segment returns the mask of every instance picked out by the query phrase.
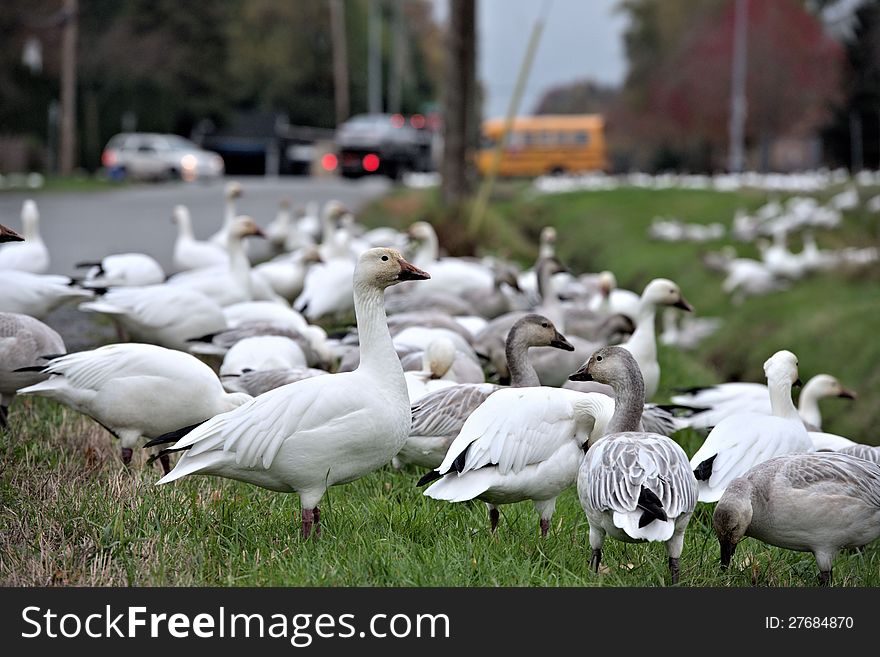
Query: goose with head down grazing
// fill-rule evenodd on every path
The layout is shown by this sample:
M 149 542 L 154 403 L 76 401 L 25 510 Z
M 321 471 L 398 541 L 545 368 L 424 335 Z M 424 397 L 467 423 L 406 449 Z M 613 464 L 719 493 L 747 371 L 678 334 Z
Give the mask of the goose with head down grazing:
M 21 217 L 23 228 L 23 240 L 2 240 L 6 242 L 13 242 L 0 247 L 0 270 L 8 269 L 28 272 L 35 274 L 43 274 L 49 269 L 50 259 L 48 250 L 42 239 L 39 230 L 39 214 L 36 203 L 30 199 L 23 202 Z
M 788 350 L 778 351 L 763 364 L 767 376 L 772 415 L 756 413 L 737 413 L 730 415 L 716 425 L 691 459 L 691 466 L 698 481 L 700 502 L 717 502 L 731 481 L 742 475 L 752 467 L 775 456 L 791 453 L 810 452 L 814 450 L 813 443 L 792 401 L 791 388 L 798 380 L 798 362 L 796 356 Z
M 411 418 L 404 375 L 387 327 L 383 304 L 384 290 L 402 281 L 427 279 L 430 275 L 410 264 L 394 249 L 376 248 L 365 251 L 358 260 L 353 277 L 355 313 L 360 341 L 361 359 L 356 371 L 308 378 L 268 392 L 235 410 L 216 417 L 193 430 L 169 449 L 184 452 L 173 470 L 157 483 L 165 484 L 190 474 L 207 474 L 235 479 L 280 492 L 299 492 L 302 511 L 302 535 L 320 534 L 320 514 L 318 505 L 328 487 L 353 481 L 385 465 L 399 450 L 409 433 Z
M 1 224 L 0 225 L 0 243 L 13 242 L 18 242 L 25 241 L 23 237 L 13 230 Z
M 52 358 L 46 366 L 34 368 L 49 379 L 19 390 L 19 394 L 48 397 L 94 419 L 121 441 L 123 463 L 130 463 L 133 448 L 142 437 L 154 438 L 183 426 L 191 426 L 236 407 L 250 399 L 248 395 L 227 393 L 211 369 L 192 355 L 148 344 L 112 344 L 93 350 Z M 162 463 L 167 472 L 169 464 L 167 458 Z
M 831 585 L 833 561 L 840 549 L 861 547 L 880 537 L 880 464 L 839 452 L 820 452 L 812 454 L 792 454 L 780 456 L 756 465 L 730 483 L 716 506 L 713 516 L 713 524 L 720 546 L 722 568 L 727 568 L 738 544 L 744 537 L 752 537 L 765 543 L 791 550 L 812 552 L 819 567 L 820 583 L 825 587 Z
M 663 541 L 666 545 L 672 582 L 677 584 L 679 577 L 679 559 L 682 551 L 685 531 L 697 501 L 697 483 L 691 471 L 686 453 L 676 442 L 665 436 L 639 431 L 639 424 L 645 399 L 643 378 L 634 357 L 622 347 L 610 346 L 597 351 L 577 374 L 612 386 L 615 394 L 614 413 L 607 426 L 606 434 L 588 448 L 577 477 L 578 495 L 590 525 L 591 566 L 598 572 L 605 535 L 627 542 Z
M 26 368 L 38 363 L 44 362 L 45 358 L 66 353 L 65 345 L 59 334 L 47 325 L 27 315 L 0 312 L 0 430 L 7 425 L 8 408 L 16 395 L 18 389 L 37 383 L 46 378 L 47 374 L 31 371 L 16 371 L 20 368 Z

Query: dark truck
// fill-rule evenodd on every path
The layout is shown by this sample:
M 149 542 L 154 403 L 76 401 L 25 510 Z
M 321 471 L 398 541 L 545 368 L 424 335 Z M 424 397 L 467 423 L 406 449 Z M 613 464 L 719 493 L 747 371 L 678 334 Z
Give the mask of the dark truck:
M 400 114 L 361 114 L 350 118 L 337 129 L 335 140 L 340 175 L 351 178 L 374 174 L 380 174 L 396 180 L 406 171 L 426 172 L 433 169 L 432 150 L 432 131 L 426 128 L 425 118 L 417 114 L 407 118 Z

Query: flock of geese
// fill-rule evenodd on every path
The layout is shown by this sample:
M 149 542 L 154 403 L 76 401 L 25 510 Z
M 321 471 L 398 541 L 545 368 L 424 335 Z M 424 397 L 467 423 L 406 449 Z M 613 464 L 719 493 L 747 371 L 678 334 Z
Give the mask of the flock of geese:
M 589 523 L 590 563 L 598 571 L 605 537 L 628 542 L 660 541 L 666 545 L 671 580 L 678 583 L 685 533 L 697 503 L 716 503 L 713 520 L 724 568 L 743 537 L 816 555 L 822 584 L 829 584 L 836 553 L 880 538 L 880 450 L 821 431 L 820 398 L 856 396 L 831 375 L 819 374 L 806 385 L 795 408 L 790 391 L 798 379 L 798 358 L 783 349 L 765 362 L 767 384 L 733 383 L 691 390 L 672 399 L 684 416 L 652 403 L 660 380 L 655 323 L 657 310 L 693 311 L 676 282 L 661 277 L 650 281 L 640 294 L 619 288 L 611 271 L 573 276 L 555 258 L 555 230 L 544 229 L 535 267 L 525 272 L 502 260 L 443 257 L 432 225 L 418 221 L 404 234 L 385 227 L 368 231 L 336 200 L 295 213 L 287 201 L 265 230 L 235 208 L 243 187 L 229 182 L 222 226 L 210 240 L 196 240 L 186 206 L 172 209 L 178 233 L 173 249 L 176 273 L 169 278 L 155 260 L 141 253 L 114 254 L 83 265 L 82 279 L 47 274 L 50 253 L 40 236 L 37 204 L 27 200 L 22 209 L 23 235 L 0 225 L 0 425 L 10 431 L 9 408 L 16 394 L 48 397 L 94 419 L 120 441 L 122 462 L 129 464 L 139 444 L 152 449 L 164 472 L 159 485 L 197 474 L 229 478 L 300 496 L 302 536 L 321 535 L 320 501 L 329 487 L 348 483 L 387 465 L 428 469 L 418 482 L 428 497 L 449 502 L 480 500 L 487 505 L 490 529 L 496 531 L 502 505 L 531 500 L 546 536 L 559 494 L 574 485 Z M 120 342 L 68 355 L 60 335 L 41 321 L 52 309 L 74 300 L 81 311 L 109 317 L 117 328 Z M 709 432 L 691 459 L 671 436 L 685 426 Z M 253 267 L 248 254 L 247 239 L 268 238 L 278 256 Z M 329 333 L 319 325 L 338 326 L 353 314 L 356 326 Z

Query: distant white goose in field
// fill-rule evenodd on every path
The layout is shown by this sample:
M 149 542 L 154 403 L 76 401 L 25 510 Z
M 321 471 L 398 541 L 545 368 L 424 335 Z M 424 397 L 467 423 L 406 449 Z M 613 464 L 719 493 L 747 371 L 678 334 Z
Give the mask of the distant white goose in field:
M 694 309 L 684 298 L 677 284 L 667 279 L 660 278 L 650 281 L 642 293 L 635 331 L 629 339 L 620 346 L 632 354 L 638 364 L 644 380 L 646 399 L 651 400 L 657 392 L 660 379 L 660 368 L 657 359 L 657 346 L 655 320 L 656 308 L 664 306 L 670 306 L 690 312 Z
M 41 319 L 65 302 L 90 298 L 94 296 L 94 292 L 73 286 L 73 280 L 66 276 L 34 274 L 16 270 L 0 270 L 0 312 L 9 312 L 29 315 Z
M 88 268 L 83 284 L 84 287 L 96 287 L 141 286 L 159 284 L 165 282 L 165 274 L 160 264 L 149 255 L 141 253 L 124 253 L 106 256 L 99 261 L 77 263 L 76 268 Z
M 734 382 L 711 386 L 694 388 L 671 397 L 672 403 L 697 409 L 690 417 L 683 418 L 683 422 L 688 426 L 696 429 L 713 427 L 730 414 L 742 412 L 764 413 L 768 415 L 772 413 L 768 388 L 765 384 L 742 382 Z M 824 398 L 833 397 L 856 399 L 856 393 L 844 387 L 839 380 L 829 374 L 818 374 L 810 379 L 801 390 L 798 401 L 798 412 L 809 431 L 821 431 L 822 423 L 819 401 Z
M 173 430 L 203 422 L 216 415 L 233 409 L 251 398 L 247 395 L 226 393 L 211 368 L 189 354 L 148 344 L 112 344 L 90 351 L 80 352 L 52 359 L 41 371 L 50 377 L 42 382 L 19 390 L 19 394 L 48 397 L 93 418 L 121 441 L 122 459 L 125 464 L 130 462 L 133 448 L 142 437 L 154 438 Z M 168 460 L 163 458 L 163 467 L 168 468 Z
M 677 443 L 665 436 L 640 431 L 640 421 L 645 398 L 643 381 L 639 367 L 632 355 L 622 347 L 610 346 L 595 352 L 582 370 L 582 375 L 612 386 L 615 392 L 614 413 L 602 437 L 589 445 L 577 476 L 578 495 L 590 525 L 591 566 L 598 572 L 605 535 L 626 542 L 663 541 L 667 547 L 668 562 L 673 584 L 679 581 L 679 559 L 682 551 L 685 531 L 697 501 L 697 486 L 685 452 Z
M 15 242 L 19 242 L 24 241 L 24 238 L 15 231 L 1 224 L 0 225 L 0 243 Z
M 617 314 L 622 314 L 637 322 L 642 297 L 632 291 L 618 287 L 615 275 L 609 269 L 598 273 L 599 295 L 595 296 L 586 306 L 589 310 L 609 316 Z
M 264 278 L 271 286 L 274 292 L 290 302 L 294 301 L 302 292 L 307 271 L 312 264 L 322 262 L 319 251 L 314 247 L 307 247 L 291 254 L 286 254 L 255 266 L 252 271 Z
M 272 323 L 300 331 L 304 331 L 310 326 L 300 313 L 283 305 L 267 301 L 251 301 L 233 304 L 223 307 L 223 313 L 229 328 L 235 328 L 247 324 L 251 324 L 259 322 Z
M 309 366 L 327 369 L 332 365 L 334 358 L 332 351 L 327 343 L 326 334 L 319 326 L 307 326 L 302 329 L 294 328 L 290 323 L 257 322 L 241 323 L 235 327 L 189 339 L 189 351 L 194 354 L 224 357 L 233 346 L 247 338 L 262 336 L 280 336 L 295 341 L 305 356 Z
M 337 234 L 332 227 L 335 222 L 333 217 L 345 209 L 340 204 L 330 205 L 322 214 L 327 242 L 322 243 L 320 252 L 323 262 L 315 264 L 306 273 L 302 291 L 293 304 L 295 308 L 311 321 L 327 316 L 337 316 L 349 313 L 353 310 L 352 280 L 356 261 L 350 256 L 348 231 L 344 228 Z
M 216 232 L 209 238 L 209 242 L 214 244 L 222 248 L 226 248 L 229 232 L 237 215 L 237 199 L 243 195 L 243 189 L 240 183 L 236 181 L 229 181 L 224 188 L 224 209 L 223 222 L 220 230 Z
M 39 229 L 39 214 L 36 203 L 30 199 L 24 201 L 21 212 L 24 242 L 14 240 L 0 248 L 0 270 L 6 270 L 10 269 L 37 274 L 42 274 L 48 271 L 50 262 L 49 252 L 41 237 Z
M 798 379 L 798 362 L 794 354 L 789 351 L 778 351 L 763 364 L 767 378 L 772 415 L 749 412 L 732 414 L 717 424 L 691 459 L 691 466 L 699 484 L 699 500 L 703 502 L 717 502 L 732 480 L 742 475 L 754 465 L 783 454 L 809 452 L 814 450 L 813 444 L 791 399 L 791 387 Z
M 180 286 L 163 285 L 111 289 L 99 299 L 80 304 L 79 309 L 85 312 L 94 312 L 110 316 L 134 340 L 156 344 L 173 349 L 188 351 L 190 339 L 224 330 L 227 324 L 221 308 L 215 301 L 200 292 Z
M 311 238 L 312 243 L 318 242 L 322 235 L 322 225 L 320 215 L 320 204 L 316 201 L 310 201 L 306 204 L 304 212 L 297 223 L 299 230 Z
M 425 288 L 424 292 L 429 293 L 436 290 L 454 294 L 463 294 L 467 291 L 490 293 L 494 285 L 494 274 L 489 268 L 479 263 L 461 258 L 439 258 L 439 241 L 434 229 L 428 222 L 420 221 L 411 225 L 408 232 L 411 238 L 418 241 L 421 245 L 414 257 L 414 261 L 418 266 L 430 268 L 432 275 L 431 283 L 421 286 Z
M 854 445 L 848 446 L 836 451 L 836 453 L 845 454 L 874 462 L 875 463 L 880 464 L 880 446 L 873 446 L 862 444 L 856 444 Z
M 224 306 L 255 299 L 254 281 L 251 276 L 251 266 L 244 248 L 243 239 L 252 236 L 263 237 L 264 233 L 250 217 L 243 215 L 235 218 L 227 233 L 228 266 L 221 266 L 178 273 L 168 279 L 167 285 L 196 290 L 215 300 L 219 305 Z
M 279 492 L 299 492 L 302 509 L 302 532 L 305 537 L 320 533 L 319 503 L 327 487 L 350 482 L 381 467 L 390 461 L 407 439 L 411 420 L 404 376 L 387 327 L 383 305 L 384 289 L 401 281 L 426 279 L 429 275 L 407 262 L 397 250 L 376 248 L 367 251 L 360 256 L 354 275 L 355 312 L 360 339 L 361 361 L 356 371 L 310 378 L 269 391 L 236 410 L 217 417 L 200 426 L 172 446 L 174 451 L 185 451 L 172 472 L 159 481 L 164 484 L 189 474 L 210 474 L 240 480 Z
M 497 526 L 499 505 L 531 500 L 540 517 L 541 536 L 547 535 L 558 495 L 575 482 L 584 444 L 592 437 L 600 436 L 611 416 L 612 402 L 607 396 L 546 387 L 502 388 L 494 392 L 468 417 L 440 465 L 421 479 L 419 485 L 436 480 L 424 493 L 427 497 L 454 502 L 478 499 L 488 503 L 491 529 Z
M 730 483 L 717 505 L 713 515 L 713 524 L 720 546 L 722 568 L 727 568 L 738 544 L 744 537 L 752 537 L 765 543 L 790 550 L 812 552 L 819 568 L 820 583 L 825 587 L 831 585 L 833 561 L 840 549 L 861 547 L 880 537 L 880 464 L 838 452 L 820 452 L 812 454 L 792 454 L 780 456 L 756 465 Z
M 307 359 L 301 347 L 293 340 L 287 337 L 274 335 L 265 335 L 245 338 L 233 345 L 225 355 L 219 370 L 220 377 L 238 374 L 253 370 L 260 370 L 282 368 L 304 368 L 307 364 Z
M 406 443 L 395 459 L 395 464 L 412 463 L 423 467 L 436 468 L 441 464 L 451 443 L 459 433 L 470 415 L 493 393 L 504 387 L 487 383 L 470 383 L 457 385 L 427 394 L 412 405 L 412 427 Z M 506 349 L 511 379 L 511 387 L 523 388 L 540 386 L 540 382 L 530 361 L 528 351 L 530 347 L 545 346 L 568 350 L 572 347 L 548 318 L 535 314 L 528 314 L 516 322 L 507 336 Z
M 226 246 L 206 241 L 199 241 L 194 236 L 191 218 L 188 208 L 183 205 L 176 205 L 173 210 L 172 221 L 178 226 L 178 235 L 175 241 L 173 255 L 173 262 L 178 271 L 185 271 L 213 267 L 229 267 L 229 256 Z
M 293 225 L 290 200 L 283 197 L 279 203 L 279 209 L 274 220 L 267 226 L 264 232 L 268 242 L 276 251 L 284 251 L 288 236 Z
M 16 395 L 18 389 L 35 384 L 48 376 L 39 372 L 29 371 L 15 372 L 20 368 L 27 368 L 39 364 L 45 364 L 45 357 L 51 357 L 66 353 L 64 342 L 58 333 L 42 322 L 29 316 L 20 314 L 0 312 L 0 429 L 7 426 L 8 409 Z
M 429 393 L 456 385 L 456 381 L 445 378 L 453 364 L 457 353 L 454 344 L 448 339 L 442 338 L 434 341 L 421 353 L 422 368 L 418 370 L 404 371 L 409 399 L 411 404 Z

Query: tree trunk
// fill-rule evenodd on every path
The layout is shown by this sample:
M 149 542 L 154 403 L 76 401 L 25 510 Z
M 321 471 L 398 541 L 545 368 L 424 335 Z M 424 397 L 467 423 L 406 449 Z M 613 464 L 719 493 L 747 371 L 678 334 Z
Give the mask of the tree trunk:
M 444 126 L 443 156 L 441 169 L 442 179 L 442 201 L 447 208 L 453 210 L 459 209 L 471 192 L 473 178 L 468 148 L 475 134 L 476 113 L 476 71 L 475 0 L 450 0 L 445 69 Z
M 61 81 L 60 159 L 60 175 L 67 175 L 71 174 L 76 165 L 76 56 L 78 24 L 78 0 L 64 0 L 65 19 L 62 38 Z
M 349 116 L 350 109 L 347 46 L 347 39 L 345 21 L 345 10 L 342 0 L 330 0 L 331 33 L 332 43 L 336 125 L 343 123 Z

